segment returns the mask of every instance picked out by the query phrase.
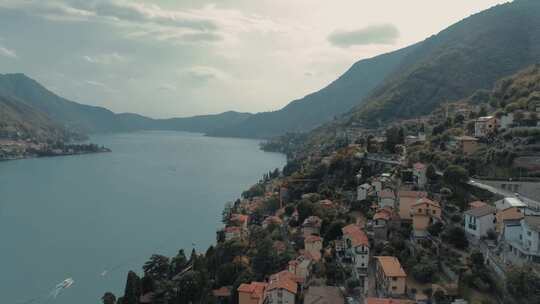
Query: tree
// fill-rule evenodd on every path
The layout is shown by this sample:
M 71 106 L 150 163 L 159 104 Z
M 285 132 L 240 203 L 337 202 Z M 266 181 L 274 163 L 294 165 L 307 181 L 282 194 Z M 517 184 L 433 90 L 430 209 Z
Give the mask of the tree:
M 178 303 L 180 304 L 199 303 L 201 298 L 204 293 L 206 286 L 202 276 L 200 272 L 196 271 L 189 271 L 178 279 L 177 284 L 177 295 Z
M 428 232 L 433 236 L 437 237 L 441 233 L 443 229 L 443 225 L 442 222 L 437 222 L 433 224 L 432 223 L 429 227 L 428 225 Z
M 443 241 L 448 243 L 454 246 L 459 249 L 465 249 L 468 245 L 468 241 L 464 231 L 462 227 L 454 226 L 447 229 L 443 232 L 441 237 Z
M 428 181 L 432 182 L 438 179 L 438 175 L 437 175 L 435 167 L 431 164 L 429 164 L 426 170 L 426 177 L 430 180 Z
M 413 266 L 412 270 L 412 274 L 413 276 L 418 282 L 423 283 L 428 283 L 433 281 L 433 277 L 435 274 L 437 270 L 437 266 L 432 262 L 425 259 Z
M 169 276 L 170 265 L 169 264 L 169 258 L 161 255 L 155 254 L 151 256 L 150 260 L 145 263 L 143 267 L 144 273 L 149 276 L 155 279 L 167 279 Z
M 455 186 L 457 186 L 463 183 L 465 183 L 469 181 L 469 177 L 468 173 L 466 169 L 458 165 L 449 165 L 444 172 L 443 176 L 443 180 L 450 185 Z
M 141 295 L 141 281 L 140 279 L 135 272 L 131 271 L 128 272 L 123 300 L 122 304 L 138 304 L 140 295 Z
M 106 292 L 102 297 L 101 299 L 103 304 L 116 304 L 116 297 L 113 293 L 109 292 Z
M 540 277 L 533 272 L 525 268 L 512 268 L 507 274 L 507 288 L 510 294 L 524 301 L 523 303 L 540 303 Z

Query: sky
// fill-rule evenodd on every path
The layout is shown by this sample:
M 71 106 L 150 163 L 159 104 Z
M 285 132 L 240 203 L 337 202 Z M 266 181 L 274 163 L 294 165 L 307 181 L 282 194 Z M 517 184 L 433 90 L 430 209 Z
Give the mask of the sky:
M 122 0 L 0 0 L 0 73 L 25 73 L 61 96 L 82 103 L 107 107 L 115 112 L 133 112 L 157 118 L 180 117 L 229 111 L 256 112 L 277 110 L 292 101 L 324 87 L 344 73 L 354 62 L 398 49 L 423 40 L 460 20 L 497 4 L 508 2 L 499 0 L 411 0 L 405 1 L 379 0 Z

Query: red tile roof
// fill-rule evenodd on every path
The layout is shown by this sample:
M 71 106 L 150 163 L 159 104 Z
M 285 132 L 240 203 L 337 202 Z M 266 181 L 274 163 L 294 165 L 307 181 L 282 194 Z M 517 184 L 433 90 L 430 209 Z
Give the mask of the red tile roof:
M 263 296 L 268 284 L 263 282 L 251 282 L 250 284 L 246 284 L 244 283 L 239 286 L 237 290 L 240 294 L 240 292 L 247 293 L 251 294 L 251 298 L 256 299 L 261 299 Z
M 290 272 L 285 270 L 275 274 L 271 275 L 268 287 L 268 291 L 276 289 L 283 289 L 295 294 L 297 293 L 298 284 L 297 283 L 297 278 L 294 274 Z
M 344 235 L 348 236 L 351 240 L 352 244 L 352 246 L 358 246 L 362 245 L 369 246 L 369 242 L 368 238 L 366 234 L 359 226 L 354 224 L 349 225 L 342 228 L 343 235 Z
M 390 256 L 378 256 L 376 257 L 386 277 L 405 277 L 407 276 L 401 265 L 399 261 L 396 257 Z

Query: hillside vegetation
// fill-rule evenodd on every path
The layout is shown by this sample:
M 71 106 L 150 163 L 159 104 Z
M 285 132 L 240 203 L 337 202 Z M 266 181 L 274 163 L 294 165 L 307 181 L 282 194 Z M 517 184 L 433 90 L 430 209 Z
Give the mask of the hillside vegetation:
M 376 126 L 387 121 L 398 118 L 407 118 L 428 114 L 443 102 L 464 98 L 479 89 L 490 89 L 496 81 L 540 60 L 540 1 L 524 0 L 497 6 L 468 18 L 427 39 L 404 58 L 398 70 L 385 80 L 383 84 L 371 93 L 365 102 L 357 107 L 351 114 L 351 120 L 361 122 L 369 126 Z

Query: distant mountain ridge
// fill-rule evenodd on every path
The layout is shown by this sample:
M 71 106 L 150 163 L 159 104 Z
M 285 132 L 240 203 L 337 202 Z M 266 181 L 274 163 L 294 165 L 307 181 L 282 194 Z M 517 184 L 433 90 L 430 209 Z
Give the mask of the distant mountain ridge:
M 106 108 L 86 105 L 74 102 L 61 97 L 48 90 L 36 81 L 23 74 L 0 74 L 0 95 L 23 104 L 23 106 L 31 108 L 37 113 L 68 129 L 86 133 L 119 132 L 142 130 L 173 130 L 206 133 L 216 128 L 220 128 L 239 123 L 252 115 L 250 114 L 231 111 L 214 115 L 204 115 L 184 118 L 154 119 L 136 114 L 126 113 L 116 114 Z
M 501 4 L 467 18 L 420 43 L 417 48 L 404 57 L 398 69 L 392 74 L 348 115 L 352 121 L 360 122 L 367 126 L 380 126 L 389 121 L 398 118 L 411 118 L 429 113 L 441 103 L 466 97 L 479 89 L 490 89 L 496 81 L 540 61 L 540 1 L 524 0 L 517 0 L 511 3 Z
M 324 88 L 301 99 L 293 101 L 280 110 L 255 114 L 239 124 L 232 125 L 228 127 L 215 130 L 208 135 L 222 136 L 266 138 L 282 135 L 287 132 L 306 132 L 333 119 L 337 116 L 345 113 L 361 102 L 363 98 L 394 70 L 405 56 L 415 49 L 417 44 L 397 51 L 356 62 L 353 66 L 340 77 Z

